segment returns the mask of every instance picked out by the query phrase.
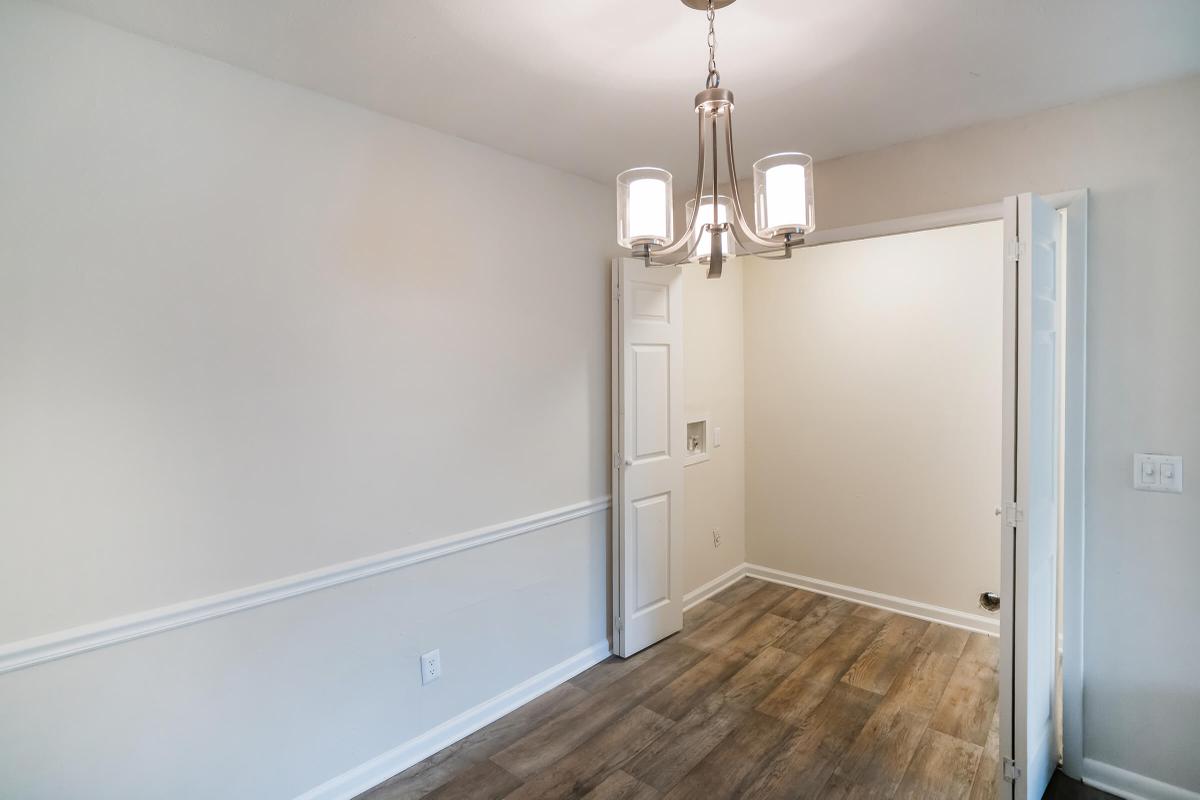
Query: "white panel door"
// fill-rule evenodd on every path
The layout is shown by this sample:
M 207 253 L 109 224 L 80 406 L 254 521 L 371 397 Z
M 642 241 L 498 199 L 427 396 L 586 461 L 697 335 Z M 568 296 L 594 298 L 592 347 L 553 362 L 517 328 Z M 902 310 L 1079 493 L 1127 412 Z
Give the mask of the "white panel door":
M 1036 195 L 1024 194 L 1005 200 L 1005 451 L 1003 475 L 1000 707 L 1002 777 L 999 796 L 1005 800 L 1037 800 L 1042 797 L 1057 762 L 1054 716 L 1056 641 L 1056 570 L 1058 523 L 1059 362 L 1057 305 L 1059 301 L 1057 260 L 1060 216 Z
M 648 268 L 636 259 L 615 259 L 614 264 L 614 538 L 614 653 L 626 657 L 682 629 L 682 586 L 683 464 L 685 424 L 682 414 L 682 282 L 680 268 Z

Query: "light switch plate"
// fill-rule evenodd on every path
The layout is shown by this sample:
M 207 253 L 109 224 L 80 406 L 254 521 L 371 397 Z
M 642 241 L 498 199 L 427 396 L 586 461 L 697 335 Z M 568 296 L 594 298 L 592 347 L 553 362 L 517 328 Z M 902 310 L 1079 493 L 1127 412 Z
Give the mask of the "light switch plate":
M 1133 480 L 1134 488 L 1141 491 L 1147 491 L 1173 493 L 1181 493 L 1183 489 L 1183 457 L 1159 454 L 1137 453 L 1134 457 L 1134 467 Z

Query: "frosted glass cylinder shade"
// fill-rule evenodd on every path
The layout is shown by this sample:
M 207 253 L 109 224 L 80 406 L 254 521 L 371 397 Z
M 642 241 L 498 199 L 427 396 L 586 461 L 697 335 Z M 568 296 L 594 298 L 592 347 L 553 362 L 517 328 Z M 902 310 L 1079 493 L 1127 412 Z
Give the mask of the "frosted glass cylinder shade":
M 672 193 L 672 175 L 665 170 L 649 167 L 626 170 L 616 178 L 618 227 L 618 243 L 623 247 L 629 248 L 645 244 L 656 246 L 664 245 L 671 241 L 673 234 Z
M 762 158 L 753 165 L 756 231 L 762 238 L 770 238 L 789 233 L 804 235 L 814 230 L 812 158 L 804 153 L 781 153 Z
M 704 231 L 704 225 L 713 223 L 713 195 L 703 195 L 700 201 L 700 211 L 697 216 L 692 213 L 695 206 L 695 199 L 686 202 L 686 215 L 694 220 L 692 230 L 693 243 L 698 237 L 698 244 L 690 260 L 707 263 L 711 250 L 711 233 Z M 717 195 L 717 222 L 722 223 L 730 222 L 733 217 L 733 207 L 731 198 L 721 195 Z M 734 240 L 730 232 L 727 231 L 721 235 L 721 249 L 725 258 L 734 257 Z

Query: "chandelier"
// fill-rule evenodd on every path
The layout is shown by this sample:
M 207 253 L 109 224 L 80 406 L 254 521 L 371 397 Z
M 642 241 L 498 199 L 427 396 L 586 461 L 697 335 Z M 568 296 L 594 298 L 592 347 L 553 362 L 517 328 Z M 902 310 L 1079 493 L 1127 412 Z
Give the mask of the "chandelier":
M 654 167 L 637 167 L 617 175 L 618 243 L 649 266 L 675 266 L 689 261 L 708 264 L 708 278 L 720 278 L 724 259 L 735 255 L 735 243 L 744 253 L 774 258 L 788 258 L 794 246 L 803 244 L 805 235 L 814 229 L 812 158 L 799 152 L 778 153 L 758 160 L 753 166 L 754 227 L 748 223 L 741 197 L 734 154 L 732 123 L 734 100 L 732 92 L 720 86 L 720 75 L 716 65 L 715 11 L 731 4 L 735 0 L 681 0 L 689 8 L 708 11 L 708 72 L 704 90 L 695 96 L 695 111 L 698 122 L 698 149 L 695 190 L 685 206 L 686 227 L 674 238 L 672 176 L 668 171 Z M 728 196 L 718 193 L 719 178 L 718 131 L 723 131 Z M 710 155 L 710 192 L 704 193 L 706 157 Z

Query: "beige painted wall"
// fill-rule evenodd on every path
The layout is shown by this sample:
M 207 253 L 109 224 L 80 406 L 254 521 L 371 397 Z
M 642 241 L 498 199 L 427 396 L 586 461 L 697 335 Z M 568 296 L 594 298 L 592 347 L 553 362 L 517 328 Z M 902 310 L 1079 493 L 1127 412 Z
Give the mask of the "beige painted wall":
M 804 249 L 787 261 L 754 260 L 746 266 L 745 301 L 747 548 L 750 562 L 822 580 L 975 614 L 979 592 L 999 590 L 1000 566 L 993 511 L 999 491 L 1002 382 L 1002 222 L 993 222 Z
M 1200 266 L 1196 233 L 1200 205 L 1200 76 L 1112 97 L 958 131 L 817 165 L 815 178 L 820 226 L 829 228 L 987 203 L 1024 190 L 1045 193 L 1084 187 L 1090 189 L 1087 364 L 1086 575 L 1084 650 L 1084 757 L 1200 792 L 1200 671 L 1200 631 L 1192 599 L 1200 557 L 1200 487 L 1193 479 L 1179 496 L 1138 492 L 1131 488 L 1132 453 L 1142 451 L 1182 454 L 1186 464 L 1200 464 Z
M 710 429 L 721 428 L 721 447 L 709 447 L 710 459 L 684 468 L 685 490 L 685 591 L 691 591 L 745 561 L 745 462 L 743 338 L 743 266 L 741 258 L 728 262 L 720 279 L 707 280 L 705 267 L 691 264 L 684 269 L 684 354 L 685 412 L 689 420 L 708 415 Z M 720 530 L 721 545 L 714 548 L 712 529 Z

